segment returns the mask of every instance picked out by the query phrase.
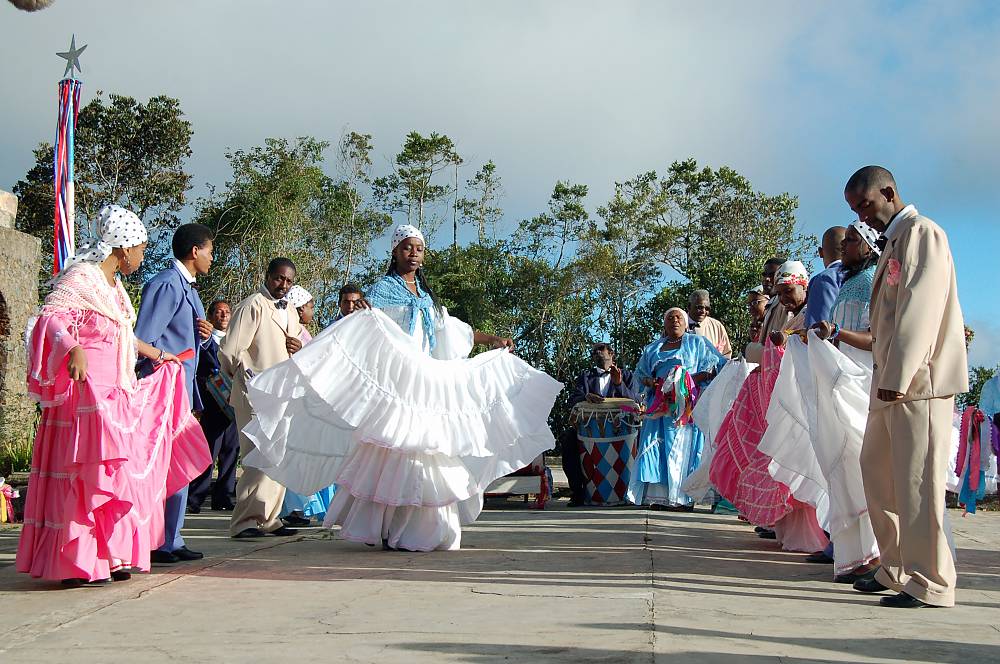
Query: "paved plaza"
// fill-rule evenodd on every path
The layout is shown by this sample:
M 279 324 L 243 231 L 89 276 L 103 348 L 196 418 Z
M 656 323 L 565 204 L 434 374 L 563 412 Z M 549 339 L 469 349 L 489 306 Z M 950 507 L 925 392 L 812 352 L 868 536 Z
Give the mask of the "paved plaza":
M 1000 662 L 1000 513 L 984 513 L 965 519 L 951 511 L 960 561 L 959 607 L 952 609 L 893 610 L 876 607 L 877 600 L 830 582 L 831 567 L 803 563 L 803 555 L 781 552 L 773 541 L 762 540 L 733 516 L 658 512 L 636 509 L 567 509 L 563 500 L 540 512 L 511 503 L 485 511 L 478 522 L 465 530 L 462 551 L 426 553 L 386 552 L 332 538 L 330 532 L 313 529 L 296 538 L 235 541 L 226 537 L 226 515 L 210 512 L 188 517 L 185 537 L 207 557 L 199 563 L 165 567 L 108 587 L 67 590 L 13 573 L 16 530 L 0 531 L 0 662 L 448 662 L 826 662 Z

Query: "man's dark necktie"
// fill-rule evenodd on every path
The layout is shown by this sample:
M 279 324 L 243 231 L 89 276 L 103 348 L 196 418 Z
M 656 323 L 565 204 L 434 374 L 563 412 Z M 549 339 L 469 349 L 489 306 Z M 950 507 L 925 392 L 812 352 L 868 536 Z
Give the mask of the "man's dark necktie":
M 885 235 L 881 235 L 876 241 L 876 245 L 880 252 L 884 252 L 888 243 L 888 239 Z
M 275 305 L 276 309 L 282 310 L 286 308 L 288 304 L 287 301 L 282 299 L 283 300 L 279 300 L 275 301 Z

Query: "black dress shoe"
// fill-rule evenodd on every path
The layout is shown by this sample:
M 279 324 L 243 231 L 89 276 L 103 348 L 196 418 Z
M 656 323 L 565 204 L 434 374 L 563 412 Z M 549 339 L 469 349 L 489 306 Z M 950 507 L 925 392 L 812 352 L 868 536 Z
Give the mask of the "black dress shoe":
M 68 579 L 62 579 L 61 584 L 67 588 L 76 588 L 84 586 L 103 586 L 111 583 L 111 578 L 98 579 L 91 581 L 81 578 L 70 578 Z
M 204 554 L 200 552 L 192 551 L 185 546 L 172 552 L 180 561 L 188 561 L 199 560 L 203 558 Z
M 768 530 L 768 529 L 765 528 L 761 526 L 755 526 L 754 531 L 755 533 L 759 534 Z
M 873 574 L 871 577 L 860 579 L 853 584 L 853 589 L 860 592 L 867 593 L 877 593 L 889 590 L 889 588 L 885 586 L 876 579 Z
M 758 533 L 758 537 L 764 539 L 776 540 L 776 535 L 775 531 L 766 529 Z
M 834 559 L 822 551 L 820 551 L 807 555 L 804 562 L 818 564 L 834 564 Z
M 150 559 L 152 563 L 163 564 L 171 564 L 179 562 L 181 560 L 175 553 L 158 550 L 153 550 L 150 554 Z
M 882 606 L 893 608 L 939 608 L 933 605 L 928 604 L 912 596 L 905 592 L 901 592 L 894 596 L 882 597 L 878 603 Z
M 231 537 L 235 539 L 252 538 L 262 538 L 266 536 L 265 532 L 259 528 L 251 527 L 243 530 Z
M 572 498 L 567 502 L 567 507 L 575 508 L 578 507 L 583 507 L 587 505 L 583 499 Z
M 280 527 L 267 533 L 269 535 L 283 537 L 297 535 L 299 530 L 283 526 Z
M 233 511 L 236 506 L 232 503 L 225 503 L 217 505 L 218 504 L 213 503 L 211 507 L 211 511 Z
M 836 575 L 834 581 L 835 583 L 844 584 L 853 584 L 861 580 L 874 578 L 875 569 L 871 569 L 862 573 L 850 572 Z
M 195 514 L 200 514 L 201 512 L 201 507 L 196 505 L 188 504 L 187 509 L 188 513 Z
M 286 526 L 303 527 L 307 527 L 311 525 L 311 520 L 308 518 L 302 517 L 295 515 L 289 515 L 280 519 Z
M 125 569 L 111 572 L 111 577 L 112 581 L 119 582 L 126 581 L 131 579 L 131 573 Z

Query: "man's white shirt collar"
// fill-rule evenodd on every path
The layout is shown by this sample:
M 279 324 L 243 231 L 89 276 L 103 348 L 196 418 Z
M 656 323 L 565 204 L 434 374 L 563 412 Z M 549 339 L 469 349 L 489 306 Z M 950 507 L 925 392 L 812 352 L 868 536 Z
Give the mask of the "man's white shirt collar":
M 174 265 L 179 271 L 189 284 L 196 282 L 196 278 L 190 274 L 190 273 L 183 263 L 179 260 L 175 258 L 172 259 Z
M 918 214 L 917 208 L 912 204 L 906 206 L 895 215 L 891 219 L 888 227 L 884 233 L 884 235 L 887 239 L 892 240 L 898 235 L 901 224 L 899 222 Z

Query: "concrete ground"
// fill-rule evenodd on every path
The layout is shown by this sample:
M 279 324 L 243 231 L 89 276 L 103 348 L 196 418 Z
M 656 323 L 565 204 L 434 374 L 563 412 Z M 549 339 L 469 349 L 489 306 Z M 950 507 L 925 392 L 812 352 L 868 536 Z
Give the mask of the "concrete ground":
M 207 554 L 201 563 L 162 567 L 109 587 L 67 590 L 13 573 L 16 530 L 0 531 L 0 662 L 415 662 L 581 662 L 824 662 L 1000 662 L 1000 513 L 983 513 L 965 520 L 952 512 L 960 562 L 959 606 L 954 609 L 893 610 L 877 607 L 877 600 L 830 582 L 831 567 L 806 564 L 801 554 L 784 553 L 731 516 L 667 513 L 636 509 L 568 509 L 562 501 L 541 512 L 525 510 L 513 502 L 487 512 L 465 532 L 462 551 L 426 553 L 386 552 L 332 538 L 328 531 L 310 530 L 300 538 L 235 541 L 225 537 L 226 515 L 210 512 L 188 517 L 185 535 L 190 546 Z

